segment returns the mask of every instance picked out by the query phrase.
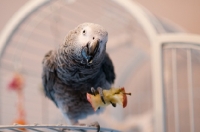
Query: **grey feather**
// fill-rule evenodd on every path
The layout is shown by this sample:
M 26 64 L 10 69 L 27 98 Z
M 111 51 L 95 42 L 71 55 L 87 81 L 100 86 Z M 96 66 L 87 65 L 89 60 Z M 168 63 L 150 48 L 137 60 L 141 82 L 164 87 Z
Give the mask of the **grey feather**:
M 72 122 L 76 122 L 80 119 L 82 119 L 90 115 L 95 113 L 90 104 L 86 98 L 86 93 L 91 91 L 91 87 L 98 88 L 96 87 L 101 87 L 105 89 L 109 89 L 114 81 L 115 77 L 114 68 L 111 60 L 106 52 L 106 46 L 108 34 L 106 30 L 101 26 L 96 24 L 90 23 L 83 23 L 74 29 L 70 31 L 67 35 L 64 43 L 59 46 L 59 48 L 53 51 L 49 51 L 45 56 L 43 60 L 43 72 L 42 77 L 44 89 L 47 97 L 49 98 L 60 108 L 64 115 L 68 117 Z M 88 61 L 86 55 L 91 56 L 92 60 L 91 62 Z M 83 48 L 88 50 L 90 52 L 84 51 L 84 55 L 82 54 Z M 91 52 L 94 54 L 89 54 Z M 97 43 L 97 45 L 93 45 Z

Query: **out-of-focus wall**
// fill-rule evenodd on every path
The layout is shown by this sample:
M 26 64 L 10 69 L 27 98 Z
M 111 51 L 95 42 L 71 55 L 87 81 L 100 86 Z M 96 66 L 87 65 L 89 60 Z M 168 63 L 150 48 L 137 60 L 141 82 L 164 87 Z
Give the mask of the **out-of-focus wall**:
M 187 30 L 188 32 L 200 34 L 200 25 L 199 27 L 200 19 L 200 0 L 135 0 L 145 7 L 150 11 L 156 15 L 160 17 L 164 17 L 168 19 L 173 22 Z
M 0 0 L 0 32 L 9 20 L 14 14 L 15 12 L 19 10 L 19 8 L 23 6 L 28 0 Z
M 135 0 L 139 3 L 145 7 L 150 11 L 156 15 L 159 16 L 164 17 L 179 25 L 188 31 L 188 32 L 200 34 L 200 25 L 199 27 L 200 19 L 200 0 Z M 7 22 L 16 11 L 24 4 L 29 0 L 0 0 L 0 32 Z

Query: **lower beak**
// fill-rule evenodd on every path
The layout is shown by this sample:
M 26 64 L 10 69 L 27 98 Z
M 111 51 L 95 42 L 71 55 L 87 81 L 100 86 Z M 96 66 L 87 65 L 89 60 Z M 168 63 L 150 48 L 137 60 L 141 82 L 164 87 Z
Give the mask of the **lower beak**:
M 88 64 L 92 63 L 93 59 L 95 56 L 99 48 L 99 40 L 97 39 L 91 42 L 88 42 L 86 46 L 84 47 L 83 48 L 81 52 L 81 53 L 83 57 L 87 62 L 87 64 Z

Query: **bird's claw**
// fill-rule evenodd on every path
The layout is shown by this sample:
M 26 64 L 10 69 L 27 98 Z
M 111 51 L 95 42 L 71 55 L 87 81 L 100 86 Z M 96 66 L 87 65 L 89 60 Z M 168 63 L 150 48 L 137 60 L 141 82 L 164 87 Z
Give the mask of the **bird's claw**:
M 93 127 L 97 127 L 97 132 L 100 132 L 100 126 L 98 122 L 93 122 L 95 123 L 92 123 L 88 126 Z
M 94 96 L 96 96 L 96 91 L 93 86 L 92 88 L 91 86 L 91 91 Z
M 103 90 L 102 88 L 98 87 L 97 90 L 98 91 L 100 96 L 103 103 L 106 104 L 104 99 Z
M 98 89 L 96 90 L 92 87 L 91 86 L 91 91 L 94 96 L 96 96 L 96 95 L 98 92 L 100 96 L 103 103 L 106 104 L 105 99 L 104 101 L 103 89 L 100 87 L 96 88 Z
M 116 108 L 116 104 L 110 101 L 110 102 L 114 108 L 115 106 Z

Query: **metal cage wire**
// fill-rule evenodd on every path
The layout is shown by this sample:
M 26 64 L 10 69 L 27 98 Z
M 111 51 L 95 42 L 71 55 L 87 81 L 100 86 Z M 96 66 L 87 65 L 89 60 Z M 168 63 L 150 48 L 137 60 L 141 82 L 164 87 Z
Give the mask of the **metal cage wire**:
M 93 132 L 97 131 L 97 128 L 95 127 L 82 126 L 78 126 L 62 125 L 63 124 L 55 125 L 40 125 L 36 124 L 32 125 L 20 125 L 14 124 L 16 125 L 8 125 L 0 126 L 0 132 L 2 132 L 6 130 L 8 132 L 10 129 L 10 131 L 19 132 L 24 132 L 25 129 L 26 131 L 26 129 L 32 132 L 43 132 L 48 131 L 57 132 L 74 131 L 84 131 L 88 130 L 92 132 L 93 130 Z M 106 128 L 100 128 L 100 131 L 103 132 L 120 132 L 120 131 L 112 129 Z

